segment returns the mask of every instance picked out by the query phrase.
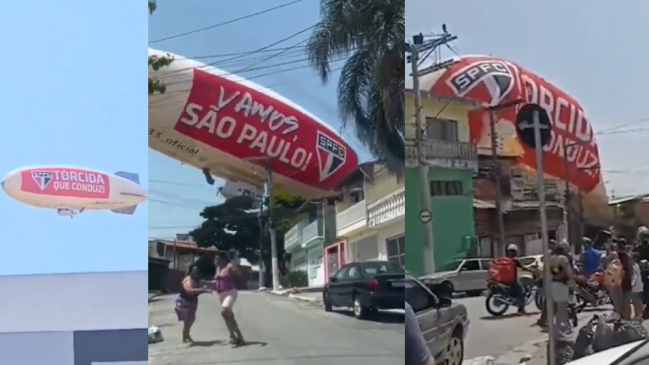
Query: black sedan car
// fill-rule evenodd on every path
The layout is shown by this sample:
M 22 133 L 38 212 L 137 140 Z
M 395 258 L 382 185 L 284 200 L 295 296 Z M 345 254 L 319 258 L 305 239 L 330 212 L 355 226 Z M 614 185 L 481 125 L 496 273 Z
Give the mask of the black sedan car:
M 326 311 L 332 311 L 333 307 L 352 307 L 356 318 L 364 318 L 380 309 L 403 309 L 405 300 L 405 269 L 398 263 L 387 261 L 368 261 L 364 262 L 354 262 L 346 264 L 332 276 L 323 291 L 323 303 Z

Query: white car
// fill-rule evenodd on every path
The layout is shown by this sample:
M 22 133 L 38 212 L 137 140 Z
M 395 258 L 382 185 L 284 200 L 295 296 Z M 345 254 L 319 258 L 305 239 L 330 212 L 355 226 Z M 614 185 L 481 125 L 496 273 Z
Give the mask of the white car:
M 649 340 L 641 340 L 613 348 L 567 363 L 566 365 L 649 365 Z

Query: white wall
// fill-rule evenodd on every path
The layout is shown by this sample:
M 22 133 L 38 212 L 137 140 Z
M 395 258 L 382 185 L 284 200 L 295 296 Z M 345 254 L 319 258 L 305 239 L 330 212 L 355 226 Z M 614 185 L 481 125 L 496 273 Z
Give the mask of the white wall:
M 136 272 L 94 273 L 46 275 L 0 276 L 0 291 L 4 297 L 0 302 L 0 333 L 19 332 L 71 331 L 90 330 L 148 328 L 148 272 Z M 40 364 L 66 364 L 51 360 Z M 36 348 L 42 353 L 39 346 L 32 344 L 30 348 Z M 0 364 L 8 364 L 12 362 L 3 362 L 0 357 Z
M 72 332 L 55 333 L 30 333 L 0 334 L 0 364 L 31 365 L 42 365 L 47 364 L 66 365 L 70 365 L 74 364 L 73 336 Z M 11 315 L 4 313 L 0 322 L 1 327 L 9 320 L 15 320 L 18 315 Z M 23 317 L 24 322 L 31 322 L 30 317 Z M 34 294 L 29 291 L 24 291 L 25 294 Z
M 388 260 L 387 252 L 386 241 L 389 238 L 400 235 L 405 234 L 405 219 L 399 219 L 398 221 L 392 224 L 380 228 L 378 232 L 378 238 L 379 248 L 380 260 Z

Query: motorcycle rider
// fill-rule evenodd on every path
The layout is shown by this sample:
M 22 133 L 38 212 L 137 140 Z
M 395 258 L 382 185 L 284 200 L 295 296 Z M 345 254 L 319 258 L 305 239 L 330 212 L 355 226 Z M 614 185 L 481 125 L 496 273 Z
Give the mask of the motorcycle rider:
M 519 281 L 517 275 L 513 283 L 510 283 L 510 292 L 512 296 L 516 301 L 516 305 L 518 309 L 518 315 L 527 315 L 525 308 L 525 293 L 522 286 Z M 518 248 L 516 244 L 511 244 L 507 246 L 506 253 L 507 258 L 511 259 L 516 268 L 515 272 L 517 273 L 518 269 L 525 271 L 531 272 L 531 270 L 523 266 L 518 259 Z
M 592 242 L 588 237 L 583 237 L 582 242 L 584 247 L 585 247 L 584 251 L 581 255 L 580 259 L 582 266 L 582 272 L 585 278 L 589 278 L 596 273 L 602 271 L 602 258 L 605 257 L 605 252 L 604 252 L 593 247 Z

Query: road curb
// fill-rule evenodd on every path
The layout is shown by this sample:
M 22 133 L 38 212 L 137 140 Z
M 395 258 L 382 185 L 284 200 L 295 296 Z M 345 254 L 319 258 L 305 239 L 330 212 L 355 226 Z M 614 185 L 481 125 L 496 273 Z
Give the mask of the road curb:
M 317 297 L 309 297 L 303 296 L 296 294 L 289 294 L 288 297 L 295 300 L 313 303 L 317 303 L 321 302 L 321 298 Z

